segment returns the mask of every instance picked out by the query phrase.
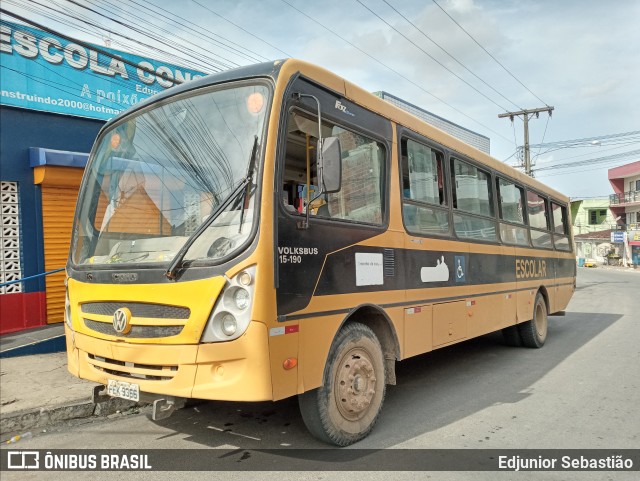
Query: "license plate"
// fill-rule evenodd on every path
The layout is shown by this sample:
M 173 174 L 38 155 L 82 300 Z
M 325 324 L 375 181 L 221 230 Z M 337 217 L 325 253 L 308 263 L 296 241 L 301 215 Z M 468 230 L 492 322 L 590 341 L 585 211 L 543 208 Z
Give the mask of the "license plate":
M 113 397 L 117 397 L 129 400 L 138 402 L 140 397 L 139 386 L 138 384 L 130 383 L 122 381 L 112 380 L 108 380 L 107 390 L 107 394 Z

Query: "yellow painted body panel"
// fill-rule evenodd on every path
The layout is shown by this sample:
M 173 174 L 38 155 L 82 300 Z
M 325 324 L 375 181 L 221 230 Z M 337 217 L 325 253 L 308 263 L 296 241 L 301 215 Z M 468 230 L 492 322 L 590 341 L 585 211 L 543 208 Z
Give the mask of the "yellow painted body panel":
M 260 323 L 251 323 L 244 335 L 231 342 L 187 345 L 163 345 L 129 344 L 100 340 L 78 333 L 71 336 L 67 328 L 67 337 L 74 340 L 67 344 L 69 371 L 75 375 L 104 385 L 111 379 L 139 384 L 141 392 L 153 393 L 183 397 L 218 400 L 259 401 L 272 399 L 266 326 Z M 159 380 L 142 379 L 113 373 L 113 371 L 138 375 L 151 375 L 164 378 Z M 109 373 L 102 369 L 110 369 Z
M 435 304 L 433 307 L 433 341 L 434 347 L 447 345 L 467 338 L 467 313 L 466 300 Z
M 424 353 L 432 350 L 433 342 L 433 305 L 422 305 L 404 309 L 403 349 L 403 359 Z
M 114 331 L 113 335 L 90 329 L 84 319 L 104 323 L 106 327 L 113 322 L 113 317 L 105 315 L 91 314 L 82 311 L 82 304 L 90 302 L 141 302 L 149 304 L 164 305 L 188 308 L 190 312 L 189 319 L 153 319 L 132 317 L 131 322 L 133 326 L 151 325 L 164 326 L 184 325 L 182 331 L 176 336 L 156 338 L 143 338 L 127 339 L 125 343 L 148 344 L 195 344 L 200 341 L 203 330 L 218 296 L 226 282 L 223 276 L 209 279 L 185 282 L 148 285 L 142 284 L 108 284 L 82 283 L 72 279 L 68 281 L 73 326 L 76 333 L 124 344 L 124 338 L 118 337 Z
M 298 393 L 299 371 L 297 366 L 292 369 L 285 369 L 283 365 L 284 361 L 292 358 L 300 362 L 300 353 L 299 348 L 300 332 L 269 337 L 270 366 L 273 380 L 273 399 L 276 400 L 285 398 Z M 285 328 L 295 326 L 299 329 L 300 325 L 297 321 L 279 324 L 277 328 Z
M 103 383 L 114 377 L 99 369 L 109 367 L 109 359 L 133 364 L 126 372 L 148 374 L 154 371 L 138 364 L 160 366 L 162 380 L 140 380 L 141 391 L 187 397 L 247 401 L 285 398 L 321 385 L 330 347 L 340 327 L 353 308 L 367 303 L 382 307 L 399 342 L 399 360 L 532 319 L 534 295 L 542 285 L 547 289 L 551 312 L 564 309 L 573 292 L 574 277 L 562 279 L 518 279 L 514 282 L 486 285 L 464 285 L 436 288 L 384 291 L 312 297 L 308 305 L 292 315 L 303 316 L 297 321 L 278 322 L 274 278 L 274 193 L 277 145 L 284 93 L 292 76 L 299 74 L 358 104 L 387 118 L 392 122 L 393 139 L 390 153 L 389 224 L 385 232 L 364 241 L 359 245 L 448 252 L 481 253 L 533 258 L 553 256 L 571 258 L 572 253 L 527 249 L 421 237 L 407 234 L 403 226 L 396 126 L 400 124 L 447 147 L 477 160 L 563 202 L 568 202 L 568 198 L 369 93 L 320 67 L 294 60 L 287 60 L 281 67 L 271 107 L 262 173 L 259 229 L 254 251 L 224 274 L 230 278 L 249 266 L 256 265 L 255 290 L 249 329 L 238 340 L 221 343 L 198 344 L 208 317 L 225 283 L 224 277 L 194 281 L 149 285 L 124 284 L 100 285 L 69 280 L 74 334 L 67 327 L 69 370 L 80 377 Z M 91 331 L 84 323 L 83 318 L 105 323 L 112 322 L 108 316 L 81 314 L 81 303 L 109 301 L 143 302 L 188 307 L 191 312 L 188 320 L 179 321 L 185 327 L 179 335 L 165 338 L 124 341 L 119 337 Z M 288 358 L 297 359 L 297 367 L 287 370 L 282 363 Z M 138 326 L 151 325 L 158 320 L 134 319 Z M 269 335 L 274 330 L 289 328 L 285 335 Z M 125 376 L 117 379 L 136 382 Z

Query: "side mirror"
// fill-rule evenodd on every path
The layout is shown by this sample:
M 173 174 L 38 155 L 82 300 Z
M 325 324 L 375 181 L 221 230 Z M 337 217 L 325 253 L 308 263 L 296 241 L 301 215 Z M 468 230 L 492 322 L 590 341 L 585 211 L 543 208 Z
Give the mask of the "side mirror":
M 341 160 L 341 148 L 339 139 L 336 137 L 328 137 L 323 139 L 319 147 L 317 160 L 320 188 L 321 193 L 334 193 L 341 190 L 342 163 Z

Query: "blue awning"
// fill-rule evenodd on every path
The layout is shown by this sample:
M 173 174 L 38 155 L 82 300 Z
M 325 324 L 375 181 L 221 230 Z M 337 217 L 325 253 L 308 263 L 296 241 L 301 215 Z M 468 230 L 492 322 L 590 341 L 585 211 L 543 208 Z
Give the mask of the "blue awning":
M 89 154 L 85 153 L 67 151 L 63 151 L 44 148 L 31 147 L 29 150 L 29 156 L 30 166 L 33 168 L 40 166 L 50 165 L 57 166 L 73 167 L 84 168 L 88 160 Z

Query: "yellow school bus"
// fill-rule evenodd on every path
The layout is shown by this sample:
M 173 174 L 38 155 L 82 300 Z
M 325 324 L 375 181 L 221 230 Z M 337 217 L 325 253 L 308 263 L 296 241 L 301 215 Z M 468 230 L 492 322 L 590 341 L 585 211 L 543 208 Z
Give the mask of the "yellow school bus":
M 142 102 L 106 124 L 98 136 L 85 171 L 79 195 L 67 273 L 66 325 L 68 366 L 73 375 L 99 383 L 93 398 L 98 403 L 110 396 L 152 402 L 154 419 L 165 417 L 190 398 L 232 401 L 263 401 L 298 396 L 303 420 L 315 438 L 343 447 L 362 439 L 372 430 L 383 405 L 386 385 L 395 384 L 395 362 L 501 329 L 508 344 L 539 348 L 546 342 L 548 316 L 564 311 L 574 291 L 576 273 L 567 197 L 323 69 L 298 60 L 289 59 L 232 70 L 180 85 Z

